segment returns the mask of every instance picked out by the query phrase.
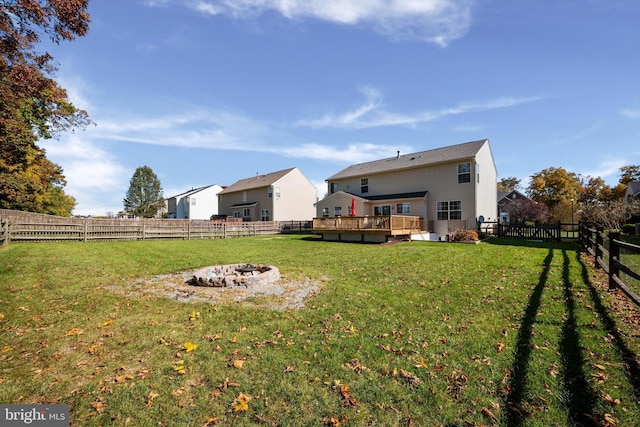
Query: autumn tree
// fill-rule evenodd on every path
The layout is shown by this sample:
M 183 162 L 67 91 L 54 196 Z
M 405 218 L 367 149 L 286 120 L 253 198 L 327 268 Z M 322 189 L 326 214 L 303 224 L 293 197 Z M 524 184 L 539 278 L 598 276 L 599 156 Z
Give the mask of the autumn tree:
M 537 222 L 546 223 L 550 216 L 547 206 L 542 203 L 536 202 L 527 198 L 519 198 L 513 200 L 512 203 L 507 204 L 504 208 L 508 214 L 510 220 L 514 223 Z
M 130 181 L 130 186 L 123 202 L 125 211 L 131 215 L 138 217 L 149 218 L 153 218 L 164 205 L 164 198 L 161 184 L 157 176 L 149 166 L 137 167 Z
M 89 122 L 86 112 L 79 110 L 69 101 L 66 91 L 53 79 L 56 70 L 51 54 L 37 52 L 36 48 L 42 37 L 47 37 L 56 43 L 87 34 L 90 18 L 86 10 L 89 0 L 0 0 L 0 207 L 69 216 L 76 200 L 64 194 L 63 188 L 66 184 L 62 169 L 48 160 L 45 150 L 37 146 L 38 140 L 55 137 L 64 131 L 85 127 Z
M 499 192 L 508 193 L 512 191 L 520 188 L 521 180 L 518 178 L 512 176 L 510 177 L 502 178 L 497 184 L 497 188 Z
M 550 167 L 530 176 L 529 186 L 526 190 L 527 195 L 537 202 L 545 204 L 549 209 L 551 216 L 550 220 L 554 222 L 558 221 L 569 222 L 572 220 L 572 212 L 575 212 L 576 204 L 583 188 L 580 176 L 563 168 Z

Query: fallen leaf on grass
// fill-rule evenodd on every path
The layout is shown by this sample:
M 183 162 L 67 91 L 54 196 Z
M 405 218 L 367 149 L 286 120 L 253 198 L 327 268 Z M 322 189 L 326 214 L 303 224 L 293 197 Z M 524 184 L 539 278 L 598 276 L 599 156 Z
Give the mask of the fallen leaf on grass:
M 104 412 L 106 408 L 106 404 L 104 403 L 105 399 L 103 397 L 99 396 L 100 397 L 97 397 L 95 401 L 91 403 L 91 405 L 94 409 L 94 410 L 100 414 Z
M 114 378 L 114 382 L 118 383 L 122 383 L 127 382 L 125 381 L 129 379 L 133 379 L 135 378 L 131 375 L 119 375 L 121 376 L 117 376 Z
M 504 350 L 506 346 L 503 342 L 498 342 L 497 348 L 497 352 L 500 353 L 502 353 Z
M 186 373 L 185 366 L 183 365 L 174 365 L 173 367 L 174 371 L 176 371 L 179 375 L 183 375 Z
M 65 333 L 65 336 L 76 336 L 83 333 L 83 330 L 79 328 L 72 328 Z
M 609 394 L 606 394 L 603 396 L 604 400 L 613 405 L 618 405 L 621 403 L 620 399 L 616 399 L 612 398 Z
M 498 420 L 497 418 L 489 408 L 483 408 L 481 411 L 483 415 L 495 421 L 499 421 Z
M 428 366 L 423 357 L 421 355 L 419 361 L 413 361 L 417 363 L 413 366 L 416 368 L 428 368 Z
M 112 325 L 114 322 L 113 320 L 109 320 L 98 324 L 98 328 L 101 328 Z
M 352 397 L 350 395 L 350 389 L 348 385 L 341 385 L 340 387 L 340 391 L 345 401 L 343 405 L 348 406 L 357 407 L 358 405 L 357 401 Z
M 207 335 L 203 336 L 203 338 L 208 340 L 213 341 L 221 339 L 224 336 L 220 333 L 216 333 L 218 334 Z
M 238 359 L 240 360 L 236 360 L 233 362 L 233 366 L 237 369 L 242 369 L 245 362 L 244 360 Z
M 234 412 L 246 412 L 248 409 L 248 404 L 252 399 L 251 397 L 246 395 L 242 393 L 241 392 L 235 400 L 235 404 L 233 408 Z
M 217 418 L 215 417 L 211 417 L 207 419 L 203 425 L 203 427 L 208 427 L 217 424 Z
M 147 407 L 151 407 L 155 398 L 159 396 L 159 394 L 154 392 L 150 392 L 148 396 L 148 399 L 146 405 Z
M 419 384 L 422 382 L 419 377 L 418 377 L 412 373 L 401 368 L 400 372 L 404 378 L 408 380 L 409 383 L 414 384 Z
M 198 345 L 190 342 L 185 342 L 182 346 L 183 349 L 185 349 L 187 353 L 188 353 L 197 349 L 198 347 Z

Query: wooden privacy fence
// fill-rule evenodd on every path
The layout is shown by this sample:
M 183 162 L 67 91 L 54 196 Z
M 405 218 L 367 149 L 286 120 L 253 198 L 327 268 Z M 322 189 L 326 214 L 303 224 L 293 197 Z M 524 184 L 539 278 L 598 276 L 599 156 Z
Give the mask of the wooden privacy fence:
M 310 230 L 312 225 L 311 221 L 294 221 L 280 222 L 276 221 L 254 222 L 228 222 L 201 220 L 159 219 L 118 219 L 96 218 L 67 218 L 0 210 L 0 239 L 2 243 L 13 241 L 17 242 L 72 241 L 140 240 L 163 239 L 207 239 L 241 237 L 274 234 L 285 232 L 304 232 Z
M 601 269 L 608 274 L 608 285 L 610 290 L 621 289 L 636 305 L 640 306 L 640 297 L 638 293 L 640 289 L 640 246 L 619 240 L 621 236 L 619 232 L 613 232 L 605 233 L 602 227 L 593 228 L 586 224 L 580 224 L 579 239 L 582 249 L 594 258 L 595 269 Z M 624 282 L 621 277 L 621 273 L 626 275 Z

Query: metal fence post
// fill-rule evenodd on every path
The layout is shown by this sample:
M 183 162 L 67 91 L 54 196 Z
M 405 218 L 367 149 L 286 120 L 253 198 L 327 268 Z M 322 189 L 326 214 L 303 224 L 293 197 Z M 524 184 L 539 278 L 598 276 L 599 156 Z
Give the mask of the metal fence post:
M 608 276 L 609 282 L 609 290 L 613 290 L 617 288 L 617 284 L 613 277 L 619 276 L 619 269 L 616 263 L 619 261 L 620 253 L 620 247 L 613 241 L 620 238 L 620 232 L 610 232 L 608 237 L 609 239 L 609 272 Z

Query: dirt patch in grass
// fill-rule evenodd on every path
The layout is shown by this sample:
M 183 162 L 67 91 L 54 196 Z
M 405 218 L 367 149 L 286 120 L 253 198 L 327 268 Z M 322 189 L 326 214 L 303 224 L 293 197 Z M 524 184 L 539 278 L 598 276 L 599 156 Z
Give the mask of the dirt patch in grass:
M 302 281 L 290 280 L 282 276 L 276 281 L 271 283 L 247 286 L 213 287 L 194 286 L 185 282 L 194 277 L 194 270 L 175 274 L 161 275 L 149 278 L 136 279 L 123 286 L 112 287 L 113 291 L 120 292 L 130 296 L 145 298 L 154 297 L 167 298 L 182 302 L 202 302 L 217 305 L 240 304 L 265 308 L 275 310 L 282 310 L 299 309 L 305 306 L 307 301 L 320 292 L 322 282 L 318 280 L 307 279 Z

